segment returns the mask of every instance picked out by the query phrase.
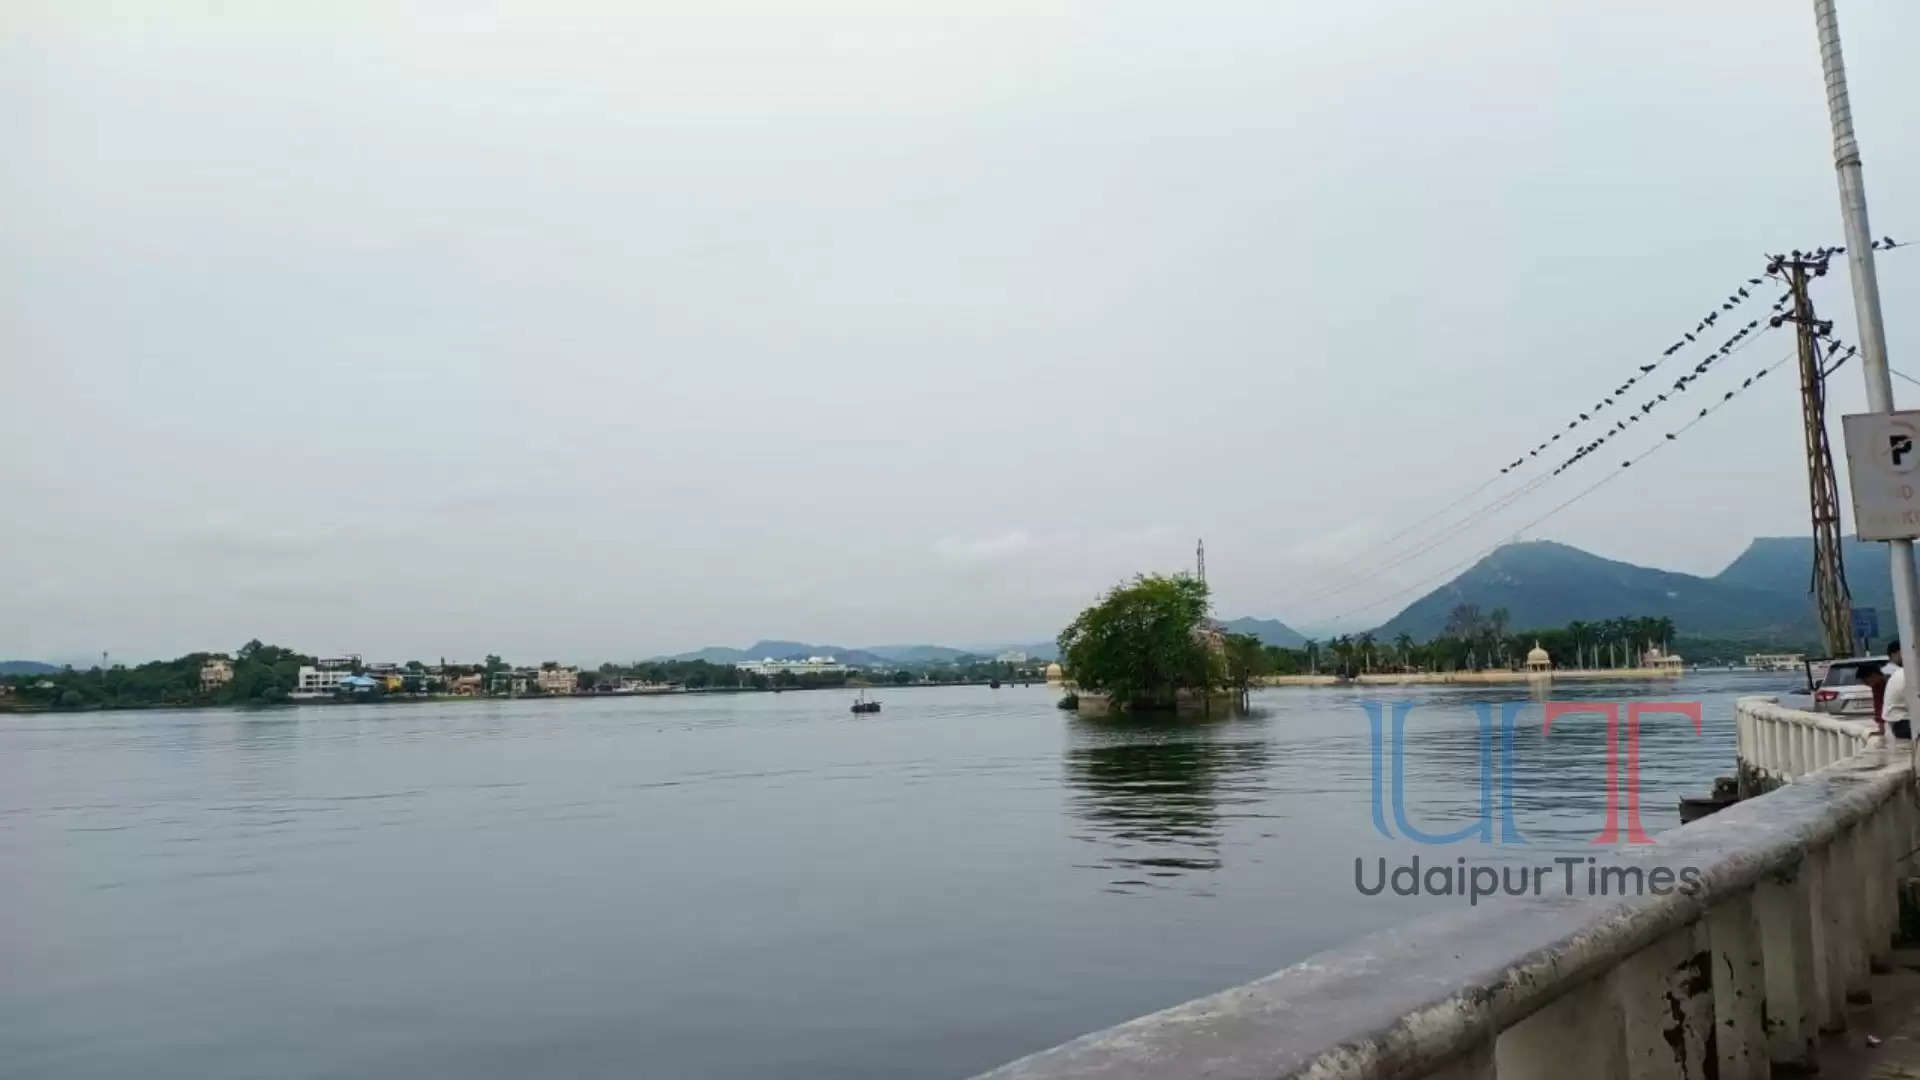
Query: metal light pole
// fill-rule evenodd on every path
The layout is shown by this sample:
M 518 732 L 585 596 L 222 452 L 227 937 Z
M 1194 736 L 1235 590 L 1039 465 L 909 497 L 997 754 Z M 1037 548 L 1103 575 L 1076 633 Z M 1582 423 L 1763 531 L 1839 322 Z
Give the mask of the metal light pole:
M 1853 126 L 1834 0 L 1813 0 L 1834 141 L 1835 160 L 1866 389 L 1871 411 L 1891 412 L 1894 408 L 1872 237 L 1868 218 L 1861 161 Z M 1916 635 L 1916 582 L 1912 539 L 1889 540 L 1897 624 L 1904 658 L 1920 657 L 1920 635 Z M 1920 720 L 1920 679 L 1909 665 L 1905 691 L 1910 722 Z

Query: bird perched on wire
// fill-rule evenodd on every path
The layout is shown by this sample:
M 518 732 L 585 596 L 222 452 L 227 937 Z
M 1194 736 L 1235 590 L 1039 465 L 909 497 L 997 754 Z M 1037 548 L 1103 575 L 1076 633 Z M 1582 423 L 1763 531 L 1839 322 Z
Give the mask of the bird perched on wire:
M 1696 340 L 1692 333 L 1685 334 L 1686 339 L 1690 344 Z
M 1676 439 L 1676 435 L 1672 433 L 1667 433 L 1665 437 L 1668 440 L 1672 440 Z
M 1586 413 L 1579 413 L 1579 420 L 1584 421 L 1589 420 L 1589 415 Z
M 1643 373 L 1650 373 L 1657 365 L 1649 364 L 1647 365 L 1641 365 L 1638 369 Z

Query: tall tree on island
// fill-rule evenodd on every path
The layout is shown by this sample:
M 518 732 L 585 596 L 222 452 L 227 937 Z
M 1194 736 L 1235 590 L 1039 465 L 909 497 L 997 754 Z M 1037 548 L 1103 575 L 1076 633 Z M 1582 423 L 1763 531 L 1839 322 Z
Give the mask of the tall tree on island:
M 1057 644 L 1068 671 L 1083 689 L 1107 694 L 1113 708 L 1136 711 L 1173 708 L 1182 689 L 1203 694 L 1221 684 L 1224 675 L 1222 659 L 1210 646 L 1207 630 L 1208 588 L 1204 582 L 1188 575 L 1143 575 L 1110 591 L 1099 603 L 1086 609 L 1058 636 Z

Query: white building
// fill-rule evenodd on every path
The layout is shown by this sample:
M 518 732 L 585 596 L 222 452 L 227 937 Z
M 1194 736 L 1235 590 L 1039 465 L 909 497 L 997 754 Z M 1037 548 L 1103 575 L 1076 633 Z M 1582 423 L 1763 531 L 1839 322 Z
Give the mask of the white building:
M 839 662 L 832 656 L 813 656 L 803 660 L 797 659 L 778 660 L 770 657 L 756 662 L 743 662 L 736 665 L 740 669 L 756 674 L 772 676 L 784 671 L 795 675 L 814 674 L 833 674 L 844 673 L 850 670 L 848 666 Z
M 1536 641 L 1532 649 L 1528 652 L 1526 660 L 1526 669 L 1531 673 L 1549 673 L 1552 667 L 1550 654 Z
M 302 694 L 329 695 L 334 693 L 341 687 L 343 680 L 353 675 L 349 667 L 301 665 L 298 672 L 298 681 L 294 692 Z
M 200 688 L 204 694 L 231 682 L 233 678 L 233 670 L 231 661 L 224 657 L 210 657 L 203 662 L 200 672 Z
M 554 695 L 568 695 L 575 691 L 577 685 L 578 667 L 561 667 L 547 668 L 543 667 L 537 673 L 535 679 L 537 686 L 542 693 Z
M 1010 650 L 999 654 L 996 658 L 997 662 L 1019 664 L 1026 663 L 1030 657 L 1025 651 Z

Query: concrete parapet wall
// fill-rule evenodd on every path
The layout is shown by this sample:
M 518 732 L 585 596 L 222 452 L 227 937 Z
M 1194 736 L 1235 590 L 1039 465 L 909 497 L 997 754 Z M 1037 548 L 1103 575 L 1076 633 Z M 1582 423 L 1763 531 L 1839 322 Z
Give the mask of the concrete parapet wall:
M 1897 920 L 1896 881 L 1906 876 L 1919 824 L 1907 757 L 1876 742 L 1829 765 L 1788 776 L 1793 782 L 1619 853 L 1621 864 L 1697 867 L 1697 884 L 1661 895 L 1610 897 L 1543 895 L 1492 903 L 1419 919 L 1305 960 L 1266 978 L 1089 1035 L 986 1073 L 993 1080 L 1246 1080 L 1435 1077 L 1767 1077 L 1771 1068 L 1806 1069 L 1818 1033 L 1844 1023 L 1846 994 L 1864 988 L 1870 961 L 1888 954 Z M 1749 699 L 1739 705 L 1758 733 L 1776 723 L 1829 732 L 1833 718 L 1788 713 L 1772 701 Z M 1825 752 L 1814 741 L 1802 751 L 1810 762 Z

